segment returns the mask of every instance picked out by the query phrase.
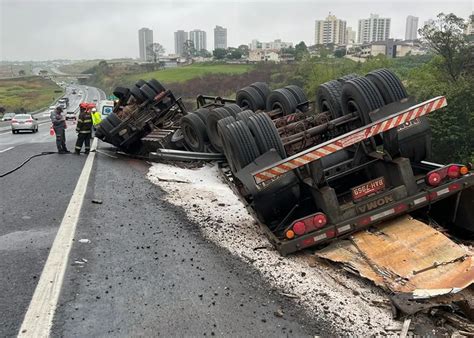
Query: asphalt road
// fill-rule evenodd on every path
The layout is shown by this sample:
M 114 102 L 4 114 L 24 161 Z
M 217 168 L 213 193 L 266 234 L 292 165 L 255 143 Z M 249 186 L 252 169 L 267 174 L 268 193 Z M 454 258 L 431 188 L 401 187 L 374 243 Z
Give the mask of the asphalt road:
M 21 169 L 0 179 L 0 331 L 0 337 L 16 335 L 34 291 L 48 253 L 85 161 L 85 156 L 51 154 L 33 159 Z M 50 122 L 40 124 L 38 133 L 23 132 L 15 135 L 9 130 L 0 131 L 0 174 L 10 170 L 20 164 L 28 157 L 42 152 L 56 151 L 55 137 L 49 135 Z M 66 136 L 68 147 L 73 150 L 76 136 L 72 122 Z M 84 99 L 92 100 L 102 95 L 94 87 L 84 92 L 91 92 Z M 80 104 L 81 98 L 71 98 L 71 106 Z
M 126 158 L 115 154 L 113 149 L 102 143 L 98 148 L 86 192 L 51 331 L 52 336 L 248 336 L 301 336 L 328 335 L 333 333 L 329 325 L 307 317 L 295 304 L 269 287 L 253 268 L 202 237 L 197 226 L 188 220 L 182 210 L 164 202 L 164 193 L 144 177 L 149 167 L 145 162 Z M 52 154 L 36 158 L 16 172 L 0 179 L 0 276 L 0 337 L 16 336 L 21 326 L 57 232 L 85 162 L 86 156 Z M 44 151 L 55 151 L 54 137 L 49 136 L 49 123 L 44 123 L 37 134 L 13 135 L 9 132 L 0 133 L 0 174 L 16 166 L 29 156 Z M 91 87 L 84 99 L 90 100 L 104 94 Z M 71 150 L 76 137 L 70 127 L 67 134 L 68 145 Z M 100 200 L 101 204 L 92 203 L 93 199 Z

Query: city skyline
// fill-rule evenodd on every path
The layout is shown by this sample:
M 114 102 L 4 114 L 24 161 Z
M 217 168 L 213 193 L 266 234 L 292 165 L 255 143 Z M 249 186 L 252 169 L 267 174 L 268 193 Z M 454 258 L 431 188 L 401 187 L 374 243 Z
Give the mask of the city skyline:
M 314 44 L 314 28 L 315 20 L 322 20 L 330 12 L 357 30 L 359 19 L 369 17 L 370 13 L 376 13 L 383 17 L 391 18 L 391 38 L 404 38 L 406 25 L 406 17 L 410 15 L 419 17 L 419 24 L 436 17 L 440 12 L 453 13 L 466 19 L 472 13 L 472 4 L 470 0 L 445 3 L 440 1 L 423 1 L 419 3 L 405 1 L 375 2 L 345 1 L 317 2 L 292 2 L 290 7 L 286 2 L 278 1 L 245 2 L 245 7 L 238 3 L 227 1 L 197 1 L 177 2 L 165 1 L 159 4 L 149 1 L 138 1 L 139 7 L 121 0 L 111 1 L 98 0 L 94 2 L 94 16 L 90 15 L 90 0 L 67 1 L 0 0 L 0 60 L 83 59 L 137 57 L 137 31 L 142 27 L 147 27 L 154 31 L 154 41 L 161 43 L 169 54 L 174 51 L 174 32 L 179 29 L 190 31 L 197 27 L 208 33 L 207 46 L 211 50 L 214 45 L 213 29 L 217 25 L 227 28 L 227 46 L 237 46 L 253 40 L 268 41 L 279 39 L 296 43 L 303 41 L 308 45 Z M 54 24 L 45 19 L 51 12 L 55 13 Z M 22 22 L 12 19 L 16 17 L 22 17 Z M 221 16 L 223 12 L 233 14 L 228 16 Z M 107 20 L 96 20 L 98 16 Z M 109 42 L 120 40 L 119 44 Z M 40 48 L 46 44 L 50 48 Z M 128 19 L 134 16 L 135 20 Z

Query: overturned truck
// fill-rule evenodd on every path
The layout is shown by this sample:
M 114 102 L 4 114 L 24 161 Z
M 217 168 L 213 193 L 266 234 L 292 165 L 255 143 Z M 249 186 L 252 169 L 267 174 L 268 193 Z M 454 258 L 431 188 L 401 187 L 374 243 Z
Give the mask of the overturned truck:
M 445 97 L 441 96 L 419 103 L 409 96 L 400 80 L 388 69 L 380 69 L 363 76 L 352 74 L 323 84 L 319 87 L 314 101 L 309 101 L 301 88 L 293 86 L 271 90 L 265 83 L 257 82 L 239 90 L 235 99 L 201 95 L 197 99 L 198 110 L 188 112 L 181 100 L 155 80 L 146 82 L 141 80 L 131 88 L 116 88 L 114 94 L 120 99 L 113 112 L 99 126 L 96 136 L 128 153 L 143 155 L 151 151 L 154 156 L 166 159 L 170 154 L 179 159 L 219 158 L 218 153 L 225 156 L 221 168 L 228 182 L 255 218 L 263 227 L 268 238 L 283 255 L 341 238 L 400 215 L 409 213 L 415 217 L 466 233 L 474 233 L 474 218 L 471 210 L 474 205 L 474 176 L 470 164 L 439 164 L 430 162 L 431 144 L 430 126 L 426 115 L 447 105 Z

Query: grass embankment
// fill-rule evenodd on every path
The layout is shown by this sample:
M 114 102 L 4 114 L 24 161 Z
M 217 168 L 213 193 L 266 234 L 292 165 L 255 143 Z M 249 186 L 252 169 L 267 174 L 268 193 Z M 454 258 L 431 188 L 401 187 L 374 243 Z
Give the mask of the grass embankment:
M 26 111 L 33 111 L 47 106 L 57 98 L 63 95 L 63 90 L 52 81 L 36 76 L 30 76 L 32 77 L 27 77 L 7 79 L 0 80 L 0 106 L 4 107 L 7 112 L 14 111 L 23 107 Z
M 142 79 L 148 80 L 153 78 L 157 79 L 165 84 L 184 82 L 189 80 L 211 74 L 239 75 L 249 71 L 254 67 L 251 65 L 242 65 L 240 64 L 236 65 L 226 64 L 202 65 L 196 64 L 198 65 L 192 65 L 161 70 L 151 72 L 128 75 L 123 79 L 133 82 Z
M 85 72 L 95 66 L 101 61 L 99 60 L 84 60 L 86 61 L 81 61 L 77 62 L 67 65 L 63 65 L 59 67 L 58 66 L 59 71 L 63 72 L 67 74 L 80 74 Z

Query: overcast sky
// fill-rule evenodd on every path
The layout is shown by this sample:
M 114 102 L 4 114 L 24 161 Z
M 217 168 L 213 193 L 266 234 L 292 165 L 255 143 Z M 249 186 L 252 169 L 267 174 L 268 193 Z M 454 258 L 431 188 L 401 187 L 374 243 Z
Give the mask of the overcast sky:
M 207 45 L 209 50 L 213 50 L 213 29 L 217 24 L 228 28 L 228 46 L 247 44 L 252 40 L 269 41 L 280 38 L 284 41 L 288 41 L 296 43 L 302 40 L 308 45 L 314 44 L 314 20 L 325 18 L 329 12 L 344 20 L 356 30 L 358 19 L 369 17 L 371 12 L 392 19 L 391 37 L 404 38 L 406 15 L 418 16 L 420 25 L 429 18 L 433 18 L 440 12 L 452 12 L 466 19 L 473 11 L 474 0 L 414 1 L 381 0 L 375 1 L 357 1 L 329 0 L 323 1 L 263 0 L 255 1 L 199 0 L 193 1 L 135 0 L 0 0 L 0 60 L 94 59 L 99 58 L 138 57 L 138 28 L 147 27 L 154 31 L 154 41 L 163 44 L 167 53 L 174 53 L 174 31 L 181 29 L 188 31 L 194 29 L 201 29 L 207 31 Z

